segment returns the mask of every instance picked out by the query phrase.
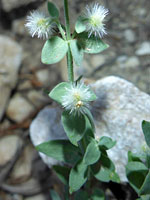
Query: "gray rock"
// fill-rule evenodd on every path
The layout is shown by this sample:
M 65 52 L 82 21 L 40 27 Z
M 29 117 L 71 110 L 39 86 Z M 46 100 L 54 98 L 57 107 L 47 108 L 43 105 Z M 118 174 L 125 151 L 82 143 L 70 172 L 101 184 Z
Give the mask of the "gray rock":
M 105 135 L 110 137 L 117 141 L 117 145 L 108 151 L 109 157 L 115 162 L 116 169 L 119 174 L 122 181 L 126 181 L 125 172 L 125 166 L 127 162 L 127 153 L 129 150 L 135 153 L 139 153 L 142 145 L 144 145 L 144 137 L 142 132 L 141 125 L 142 120 L 150 120 L 150 97 L 147 93 L 142 92 L 131 83 L 123 79 L 114 76 L 110 76 L 102 79 L 94 83 L 92 86 L 96 93 L 99 98 L 93 105 L 93 109 L 92 110 L 95 117 L 96 127 L 96 137 L 100 137 Z
M 48 103 L 49 101 L 50 103 L 50 99 L 47 95 L 43 95 L 45 94 L 41 91 L 32 90 L 28 92 L 27 97 L 32 104 L 37 107 L 40 107 Z
M 21 143 L 21 141 L 19 137 L 15 135 L 8 135 L 10 136 L 5 136 L 0 139 L 0 166 L 3 166 L 4 165 L 12 159 L 15 154 L 17 150 L 18 143 Z
M 25 200 L 46 200 L 46 198 L 43 194 L 39 194 L 31 197 L 27 197 L 23 199 Z
M 124 36 L 127 42 L 132 43 L 136 41 L 135 33 L 130 29 L 128 29 L 124 31 Z
M 9 178 L 12 180 L 18 182 L 16 183 L 22 182 L 23 179 L 24 181 L 30 178 L 32 170 L 32 166 L 33 156 L 34 150 L 32 145 L 29 145 L 25 147 L 23 152 L 20 158 L 19 158 L 14 166 L 14 167 L 11 174 Z M 22 181 L 19 181 L 20 180 Z
M 9 11 L 20 6 L 25 5 L 26 5 L 31 2 L 35 2 L 35 0 L 20 0 L 22 1 L 18 0 L 2 0 L 2 4 L 4 9 L 6 10 L 4 11 Z
M 105 135 L 110 137 L 117 141 L 117 145 L 108 151 L 109 156 L 114 162 L 116 166 L 116 169 L 119 174 L 122 181 L 127 181 L 125 174 L 125 166 L 127 163 L 127 154 L 129 150 L 135 152 L 140 152 L 141 147 L 144 143 L 144 137 L 142 133 L 141 126 L 142 120 L 150 120 L 150 96 L 143 92 L 142 92 L 131 83 L 123 79 L 114 76 L 110 76 L 95 82 L 92 86 L 96 93 L 98 97 L 97 101 L 93 103 L 92 112 L 95 119 L 96 129 L 96 138 L 98 138 Z M 32 123 L 30 129 L 30 133 L 33 144 L 36 145 L 45 141 L 56 139 L 65 139 L 66 137 L 60 121 L 61 110 L 58 108 L 51 108 L 47 107 L 41 111 Z M 51 159 L 41 154 L 45 162 L 50 166 L 56 163 Z
M 144 41 L 139 47 L 136 51 L 136 53 L 135 51 L 136 55 L 140 56 L 149 55 L 150 55 L 150 42 L 146 41 Z
M 50 140 L 63 139 L 67 139 L 67 137 L 60 122 L 61 110 L 60 108 L 55 108 L 47 107 L 42 110 L 41 110 L 37 116 L 33 121 L 31 124 L 30 129 L 30 135 L 32 142 L 35 145 L 33 146 L 39 145 L 39 144 Z M 42 153 L 40 153 L 40 155 L 45 163 L 50 167 L 53 165 L 60 163 L 54 159 L 47 156 Z
M 119 56 L 117 59 L 117 63 L 120 68 L 121 68 L 136 69 L 140 64 L 140 62 L 137 56 L 134 56 L 128 57 L 124 55 L 125 56 Z
M 15 87 L 17 80 L 18 76 L 18 72 L 22 59 L 22 50 L 21 46 L 10 38 L 6 37 L 7 36 L 0 35 L 0 47 L 1 45 L 0 52 L 0 90 L 1 94 L 0 103 L 0 121 L 3 115 L 9 98 L 11 90 Z
M 8 106 L 6 113 L 8 117 L 14 121 L 19 123 L 20 122 L 21 122 L 27 118 L 32 112 L 34 112 L 35 109 L 33 105 L 26 100 L 23 96 L 18 93 L 16 93 L 11 99 Z

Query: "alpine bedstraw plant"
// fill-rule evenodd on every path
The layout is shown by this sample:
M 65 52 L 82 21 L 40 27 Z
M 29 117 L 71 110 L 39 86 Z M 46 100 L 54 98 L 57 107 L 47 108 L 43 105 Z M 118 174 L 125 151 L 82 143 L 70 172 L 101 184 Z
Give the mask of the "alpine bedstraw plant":
M 105 18 L 109 13 L 108 9 L 105 8 L 97 3 L 89 5 L 87 5 L 85 9 L 77 19 L 73 33 L 70 32 L 70 22 L 68 10 L 68 0 L 64 0 L 64 7 L 65 25 L 61 24 L 59 17 L 59 9 L 51 2 L 47 2 L 48 11 L 50 16 L 46 17 L 45 14 L 34 11 L 28 16 L 26 26 L 33 38 L 34 36 L 45 39 L 46 41 L 42 50 L 41 61 L 45 64 L 53 64 L 59 62 L 66 54 L 67 60 L 68 82 L 62 82 L 55 86 L 48 96 L 61 105 L 63 110 L 61 118 L 61 121 L 67 136 L 69 140 L 55 140 L 43 143 L 37 146 L 37 150 L 66 164 L 62 166 L 54 166 L 53 168 L 60 180 L 65 184 L 68 189 L 70 194 L 77 192 L 69 197 L 67 191 L 63 199 L 69 199 L 82 200 L 80 199 L 94 200 L 99 199 L 104 200 L 105 198 L 104 192 L 98 188 L 96 188 L 90 183 L 94 176 L 98 181 L 106 182 L 113 181 L 119 183 L 120 181 L 118 174 L 115 171 L 115 166 L 108 156 L 107 151 L 117 143 L 110 138 L 104 136 L 96 140 L 95 135 L 95 127 L 93 118 L 89 108 L 90 102 L 95 101 L 97 97 L 90 87 L 85 84 L 80 76 L 77 80 L 74 80 L 74 63 L 78 66 L 82 66 L 82 64 L 84 53 L 99 53 L 108 48 L 108 46 L 102 39 L 107 33 L 105 26 Z M 150 195 L 149 184 L 150 186 L 150 153 L 144 153 L 144 160 L 137 155 L 135 155 L 129 152 L 129 162 L 127 165 L 126 170 L 128 181 L 142 199 L 140 200 L 149 199 Z M 143 122 L 143 130 L 147 144 L 150 146 L 150 126 L 148 122 Z M 53 200 L 60 199 L 56 192 L 52 190 L 51 195 Z

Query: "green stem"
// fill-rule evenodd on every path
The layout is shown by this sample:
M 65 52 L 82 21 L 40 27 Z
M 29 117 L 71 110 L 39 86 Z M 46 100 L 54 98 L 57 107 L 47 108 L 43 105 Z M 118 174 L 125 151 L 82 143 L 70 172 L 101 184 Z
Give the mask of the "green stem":
M 64 0 L 64 12 L 65 18 L 66 30 L 67 36 L 68 46 L 67 61 L 68 74 L 68 78 L 69 82 L 73 82 L 74 80 L 73 65 L 73 60 L 71 51 L 69 41 L 71 39 L 70 28 L 69 18 L 68 5 L 68 0 Z
M 66 40 L 65 32 L 64 31 L 60 23 L 59 22 L 58 20 L 56 23 L 61 34 L 64 40 Z
M 73 82 L 74 80 L 73 64 L 73 60 L 71 51 L 69 42 L 68 45 L 67 61 L 68 75 L 68 78 L 69 82 Z
M 70 40 L 70 27 L 69 18 L 68 5 L 68 0 L 64 0 L 64 9 L 65 19 L 66 27 L 67 39 Z

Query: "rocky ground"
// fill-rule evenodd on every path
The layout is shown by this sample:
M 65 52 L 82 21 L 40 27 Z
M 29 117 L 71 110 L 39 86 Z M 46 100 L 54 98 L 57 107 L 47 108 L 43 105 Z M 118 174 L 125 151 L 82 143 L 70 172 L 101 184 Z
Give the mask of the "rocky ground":
M 39 9 L 46 12 L 45 0 L 0 0 L 0 200 L 49 200 L 49 189 L 53 188 L 61 193 L 62 187 L 54 175 L 41 160 L 31 143 L 29 135 L 29 128 L 32 121 L 42 108 L 47 105 L 52 106 L 54 105 L 47 95 L 45 91 L 49 91 L 59 82 L 63 80 L 67 80 L 65 59 L 60 63 L 49 66 L 42 64 L 40 60 L 40 54 L 44 41 L 35 38 L 31 38 L 24 26 L 26 17 L 29 12 L 34 9 Z M 83 68 L 75 68 L 77 76 L 82 74 L 89 80 L 97 80 L 110 75 L 115 75 L 125 79 L 131 82 L 137 87 L 144 92 L 143 96 L 140 91 L 136 93 L 136 98 L 132 98 L 132 104 L 136 116 L 140 120 L 140 114 L 150 120 L 150 116 L 147 112 L 145 108 L 149 108 L 150 97 L 145 95 L 150 93 L 150 27 L 149 23 L 150 19 L 150 7 L 149 0 L 128 0 L 124 1 L 118 0 L 111 0 L 113 1 L 104 0 L 103 4 L 110 9 L 110 14 L 107 23 L 108 36 L 104 39 L 111 47 L 101 54 L 95 55 L 86 55 L 83 64 Z M 73 23 L 82 9 L 90 0 L 76 0 L 70 2 L 71 16 Z M 125 86 L 123 89 L 125 96 L 123 100 L 124 104 L 130 105 L 130 97 L 128 91 L 134 92 L 134 90 L 127 90 Z M 111 200 L 124 199 L 134 200 L 134 197 L 127 194 L 125 198 L 117 197 L 111 193 Z M 63 12 L 62 1 L 54 0 L 60 9 L 61 15 L 63 19 Z M 121 91 L 120 87 L 115 86 L 116 95 L 121 94 L 117 92 Z M 133 114 L 129 118 L 134 119 Z M 140 101 L 137 97 L 140 96 Z

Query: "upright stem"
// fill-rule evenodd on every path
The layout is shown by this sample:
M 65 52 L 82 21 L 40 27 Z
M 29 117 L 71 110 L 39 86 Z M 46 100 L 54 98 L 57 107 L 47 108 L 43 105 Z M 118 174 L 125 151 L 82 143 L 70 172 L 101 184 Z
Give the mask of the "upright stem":
M 71 51 L 70 46 L 69 40 L 71 39 L 70 28 L 69 18 L 68 5 L 68 0 L 64 0 L 64 13 L 65 17 L 66 29 L 67 36 L 68 46 L 67 61 L 68 74 L 68 78 L 69 82 L 73 82 L 74 80 L 73 65 L 73 60 Z
M 69 41 L 70 37 L 70 25 L 69 18 L 68 5 L 68 0 L 64 0 L 64 12 L 65 18 L 66 28 L 67 38 Z
M 68 45 L 67 61 L 68 75 L 68 78 L 69 82 L 73 82 L 74 80 L 73 64 L 73 60 L 71 51 L 69 42 Z

